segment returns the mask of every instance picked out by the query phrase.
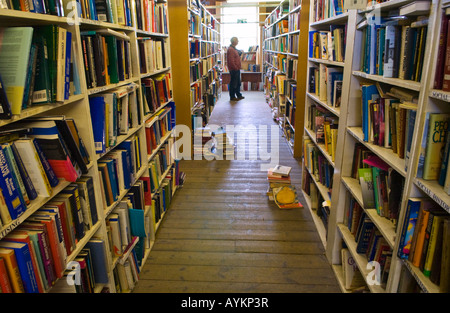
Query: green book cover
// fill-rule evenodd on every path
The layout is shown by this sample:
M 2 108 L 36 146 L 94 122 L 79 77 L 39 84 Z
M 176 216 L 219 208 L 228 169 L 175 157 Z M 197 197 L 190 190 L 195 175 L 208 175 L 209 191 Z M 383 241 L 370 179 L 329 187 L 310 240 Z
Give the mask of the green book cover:
M 362 196 L 364 205 L 364 209 L 374 209 L 375 207 L 374 190 L 373 180 L 372 169 L 370 168 L 359 168 L 358 171 L 361 189 Z
M 25 87 L 25 83 L 27 74 L 28 62 L 33 33 L 33 27 L 12 27 L 0 30 L 0 44 L 1 48 L 0 53 L 0 73 L 1 73 L 4 86 L 11 109 L 12 114 L 20 114 L 22 109 L 23 98 Z
M 424 162 L 423 179 L 428 180 L 438 180 L 442 161 L 442 157 L 444 153 L 443 149 L 445 148 L 445 141 L 448 130 L 448 126 L 450 114 L 442 113 L 432 113 L 429 117 L 428 132 L 426 146 L 425 160 Z
M 110 82 L 111 84 L 120 82 L 119 81 L 118 66 L 117 45 L 117 39 L 113 36 L 105 36 L 106 44 L 107 44 L 108 58 L 108 72 L 110 76 Z

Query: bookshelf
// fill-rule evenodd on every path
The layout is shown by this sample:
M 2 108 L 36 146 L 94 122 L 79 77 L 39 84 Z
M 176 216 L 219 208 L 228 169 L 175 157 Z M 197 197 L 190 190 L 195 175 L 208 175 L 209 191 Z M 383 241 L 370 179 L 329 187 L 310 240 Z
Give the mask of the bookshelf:
M 174 99 L 177 104 L 177 124 L 187 125 L 191 131 L 199 127 L 203 127 L 207 122 L 221 91 L 221 72 L 219 68 L 220 54 L 220 24 L 210 12 L 198 1 L 190 1 L 176 0 L 168 3 L 169 13 L 175 18 L 171 18 L 172 28 L 178 30 L 171 37 L 171 47 L 177 47 L 171 50 L 171 57 L 173 64 Z
M 56 7 L 65 14 L 55 12 L 45 14 L 4 8 L 0 9 L 0 25 L 9 29 L 19 27 L 32 28 L 36 38 L 41 38 L 40 27 L 52 28 L 62 46 L 70 47 L 71 58 L 61 56 L 54 64 L 67 64 L 62 70 L 69 80 L 61 86 L 67 91 L 58 102 L 51 98 L 42 104 L 32 99 L 18 113 L 0 121 L 0 132 L 23 127 L 33 129 L 33 136 L 37 136 L 35 122 L 50 121 L 58 125 L 68 125 L 72 119 L 77 131 L 71 131 L 70 138 L 81 138 L 82 142 L 72 139 L 76 146 L 71 145 L 64 127 L 58 129 L 72 160 L 78 151 L 84 159 L 70 162 L 75 169 L 77 177 L 61 177 L 56 164 L 45 149 L 40 155 L 40 163 L 49 165 L 54 172 L 44 166 L 41 176 L 55 183 L 48 196 L 39 194 L 26 205 L 26 210 L 15 219 L 2 208 L 0 224 L 0 245 L 4 245 L 25 232 L 30 236 L 30 229 L 42 229 L 43 218 L 58 209 L 59 217 L 49 224 L 61 222 L 64 241 L 57 244 L 54 237 L 48 233 L 43 237 L 31 237 L 31 244 L 46 241 L 52 244 L 43 266 L 38 264 L 44 252 L 27 245 L 33 255 L 33 269 L 40 274 L 21 278 L 24 289 L 10 286 L 12 291 L 65 292 L 131 292 L 152 247 L 157 229 L 177 188 L 178 165 L 169 152 L 173 142 L 172 132 L 175 122 L 175 105 L 172 94 L 172 66 L 170 56 L 169 16 L 166 2 L 149 0 L 145 8 L 142 1 L 124 1 L 117 11 L 94 5 L 80 7 Z M 82 284 L 69 285 L 66 280 L 70 278 L 69 270 L 81 270 Z M 94 276 L 88 274 L 84 264 L 89 256 L 92 260 Z M 2 148 L 8 141 L 15 143 L 23 134 L 16 136 L 2 137 Z M 131 227 L 129 233 L 117 227 L 128 223 Z M 27 172 L 31 170 L 24 155 L 20 154 Z M 37 85 L 29 84 L 36 88 L 29 94 L 35 96 Z M 76 190 L 77 196 L 68 194 L 70 190 Z M 44 149 L 44 141 L 35 140 Z M 89 51 L 102 52 L 96 56 Z M 64 29 L 72 35 L 66 37 Z M 56 53 L 47 49 L 50 55 Z M 33 179 L 32 185 L 38 186 Z M 105 139 L 99 140 L 99 134 Z M 24 56 L 29 59 L 29 52 Z M 78 198 L 78 202 L 70 202 Z
M 272 11 L 264 21 L 263 36 L 263 58 L 262 62 L 264 90 L 267 101 L 272 110 L 273 117 L 283 131 L 290 149 L 295 157 L 300 157 L 302 153 L 302 136 L 295 136 L 295 129 L 303 129 L 304 112 L 303 108 L 305 104 L 302 95 L 305 91 L 306 81 L 304 75 L 296 75 L 305 71 L 307 65 L 306 58 L 307 51 L 300 48 L 308 43 L 309 2 L 290 0 L 284 0 Z
M 317 85 L 330 68 L 342 70 L 341 100 L 339 107 L 330 103 L 315 89 L 309 89 L 306 95 L 307 109 L 305 123 L 305 144 L 303 191 L 324 243 L 327 257 L 332 265 L 343 292 L 367 290 L 376 293 L 417 292 L 448 292 L 448 260 L 440 257 L 448 252 L 447 239 L 433 247 L 433 239 L 420 242 L 420 238 L 424 238 L 426 226 L 442 224 L 425 221 L 429 211 L 433 221 L 449 219 L 449 196 L 445 190 L 445 178 L 440 184 L 435 175 L 424 176 L 428 160 L 426 152 L 433 145 L 427 143 L 430 113 L 437 113 L 445 118 L 434 131 L 446 138 L 445 114 L 449 114 L 447 92 L 437 82 L 442 75 L 441 52 L 447 41 L 438 40 L 448 32 L 444 28 L 449 1 L 429 1 L 429 8 L 419 9 L 419 4 L 414 1 L 392 0 L 376 4 L 368 3 L 367 7 L 332 14 L 330 10 L 311 10 L 309 30 L 332 31 L 345 23 L 345 61 L 314 55 L 314 43 L 321 44 L 311 34 L 309 52 L 308 89 L 313 84 Z M 334 161 L 324 144 L 317 141 L 317 128 L 307 127 L 308 123 L 319 122 L 324 115 L 337 123 L 337 141 Z M 390 59 L 381 57 L 380 39 L 396 33 L 399 38 L 393 48 L 400 52 L 391 67 Z M 349 260 L 343 258 L 343 248 L 347 250 L 356 266 L 357 283 L 350 288 L 351 282 L 345 275 L 344 266 Z M 324 172 L 315 175 L 316 163 L 311 167 L 311 152 L 322 168 L 332 168 L 332 182 L 328 185 Z M 418 38 L 418 49 L 408 49 L 402 35 L 406 38 Z M 388 21 L 388 13 L 394 16 L 404 14 L 407 21 Z M 417 59 L 413 66 L 402 58 L 412 52 Z M 417 222 L 409 235 L 406 230 L 411 220 Z M 426 267 L 430 260 L 434 261 L 435 266 Z M 384 125 L 384 133 L 380 133 L 380 125 Z M 449 146 L 441 143 L 444 152 Z M 373 182 L 375 191 L 368 189 Z M 442 167 L 442 161 L 438 160 L 438 168 Z M 329 43 L 324 35 L 324 44 Z M 379 276 L 373 275 L 380 269 Z M 317 107 L 311 112 L 311 106 Z

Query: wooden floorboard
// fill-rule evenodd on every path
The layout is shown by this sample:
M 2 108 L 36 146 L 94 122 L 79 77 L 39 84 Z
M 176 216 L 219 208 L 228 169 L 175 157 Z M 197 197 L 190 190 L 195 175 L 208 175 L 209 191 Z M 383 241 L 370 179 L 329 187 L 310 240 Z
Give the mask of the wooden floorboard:
M 309 211 L 304 208 L 281 210 L 265 195 L 268 188 L 267 172 L 261 168 L 271 160 L 261 160 L 261 152 L 271 151 L 271 136 L 259 141 L 258 132 L 249 131 L 251 139 L 239 148 L 246 149 L 246 160 L 181 160 L 180 167 L 186 174 L 185 186 L 178 190 L 158 230 L 153 248 L 140 274 L 140 279 L 134 289 L 135 293 L 201 293 L 205 292 L 264 293 L 336 293 L 340 291 L 332 269 L 324 254 L 324 250 Z M 245 99 L 233 104 L 227 101 L 228 97 L 225 93 L 216 105 L 210 123 L 218 125 L 249 125 L 259 130 L 263 124 L 269 129 L 274 123 L 262 92 L 244 92 Z M 299 160 L 294 159 L 281 132 L 277 129 L 278 150 L 277 163 L 292 167 L 291 182 L 300 190 L 302 169 Z M 261 151 L 248 147 L 263 143 Z

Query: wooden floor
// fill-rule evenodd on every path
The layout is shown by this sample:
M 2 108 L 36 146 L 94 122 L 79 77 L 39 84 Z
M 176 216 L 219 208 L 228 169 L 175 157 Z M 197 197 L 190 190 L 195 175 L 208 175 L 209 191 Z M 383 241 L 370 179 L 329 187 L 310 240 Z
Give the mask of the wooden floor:
M 337 282 L 324 254 L 324 250 L 309 212 L 306 208 L 280 210 L 267 197 L 266 192 L 268 188 L 267 173 L 261 170 L 261 164 L 267 164 L 270 160 L 250 159 L 256 155 L 249 153 L 246 160 L 181 161 L 181 170 L 188 174 L 184 187 L 178 190 L 156 236 L 156 242 L 140 275 L 140 279 L 133 292 L 140 293 L 193 293 L 216 292 L 257 293 L 261 292 L 282 293 L 340 292 Z M 259 130 L 265 124 L 269 129 L 274 123 L 262 92 L 244 92 L 245 99 L 231 104 L 227 93 L 223 93 L 213 112 L 210 123 L 220 125 L 249 125 Z M 301 182 L 301 166 L 292 156 L 284 138 L 277 132 L 279 143 L 279 163 L 292 167 L 291 179 L 299 190 Z M 265 151 L 270 151 L 270 136 L 267 140 L 268 147 Z

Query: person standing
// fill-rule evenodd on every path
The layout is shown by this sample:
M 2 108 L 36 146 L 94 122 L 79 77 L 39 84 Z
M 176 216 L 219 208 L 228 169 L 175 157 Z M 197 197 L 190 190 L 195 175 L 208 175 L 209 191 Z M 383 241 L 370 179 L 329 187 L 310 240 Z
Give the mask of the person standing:
M 244 99 L 240 91 L 241 82 L 240 79 L 240 72 L 241 66 L 240 51 L 235 48 L 239 42 L 237 37 L 231 37 L 231 43 L 227 50 L 227 66 L 229 70 L 230 75 L 229 92 L 230 97 L 230 101 L 234 101 Z

